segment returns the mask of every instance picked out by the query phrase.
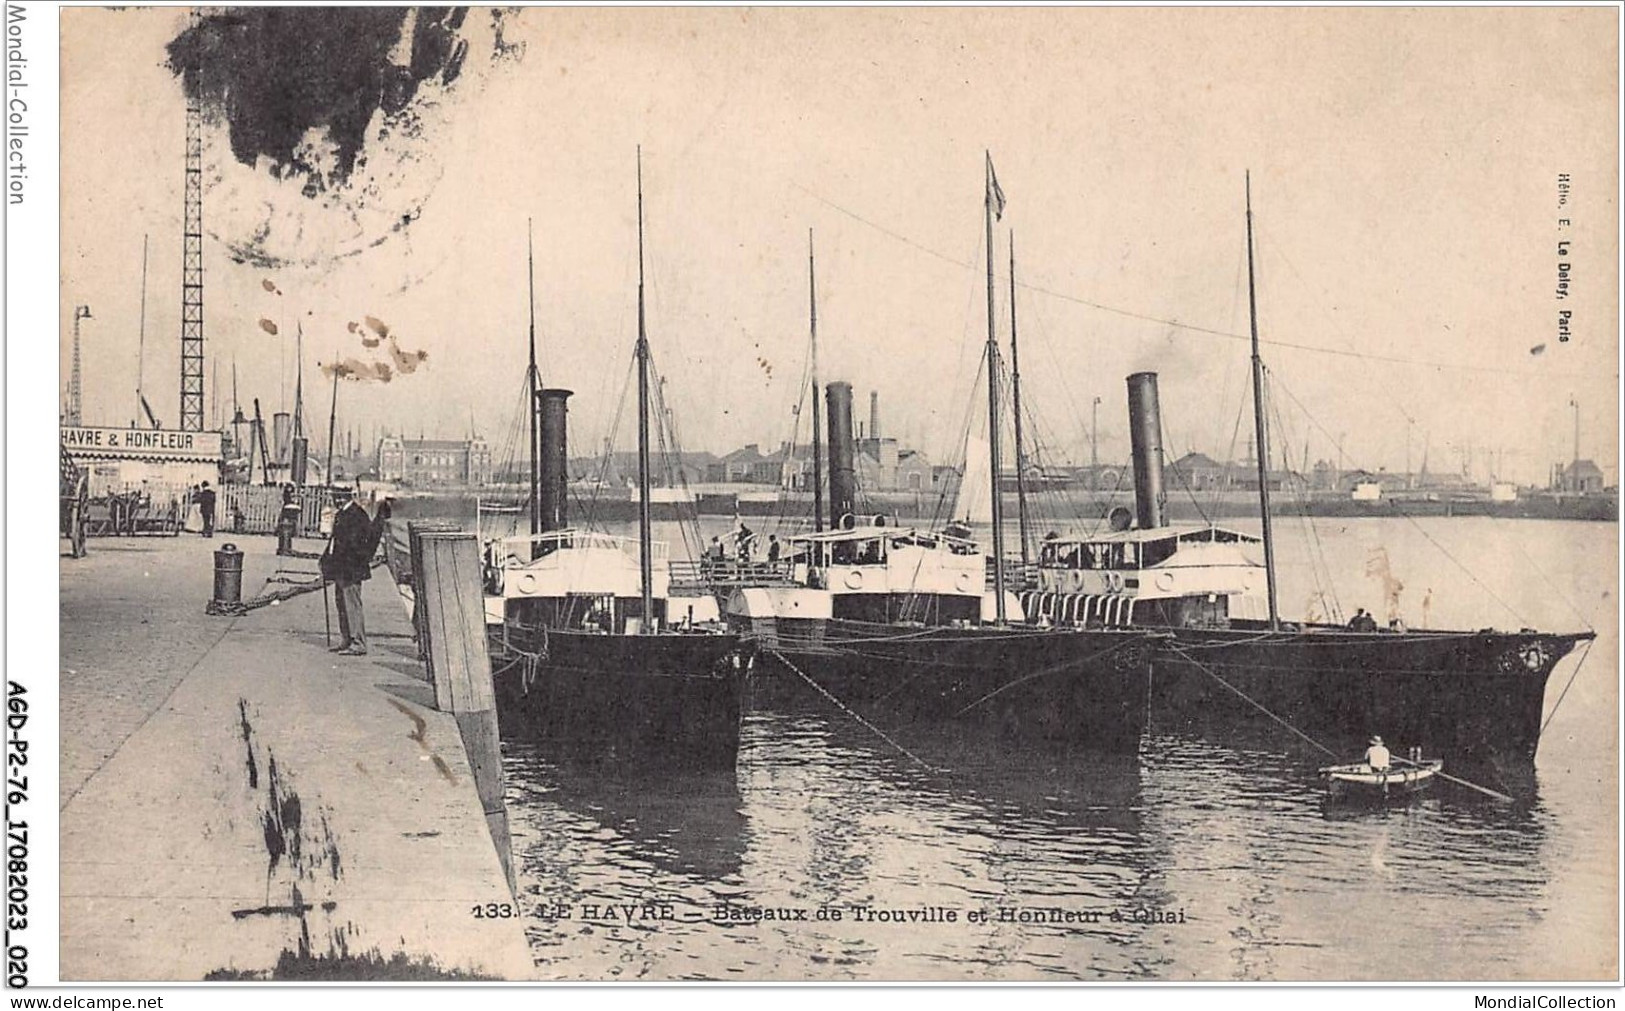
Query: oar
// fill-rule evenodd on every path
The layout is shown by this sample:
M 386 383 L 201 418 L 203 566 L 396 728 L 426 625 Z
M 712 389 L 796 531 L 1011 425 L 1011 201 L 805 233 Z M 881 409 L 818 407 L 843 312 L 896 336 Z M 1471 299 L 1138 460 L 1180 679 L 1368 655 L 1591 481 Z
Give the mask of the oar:
M 1454 776 L 1439 770 L 1435 774 L 1446 780 L 1471 789 L 1506 803 L 1516 803 L 1515 799 L 1508 795 Z M 1423 763 L 1413 762 L 1407 759 L 1392 755 L 1392 760 L 1418 768 L 1428 767 Z

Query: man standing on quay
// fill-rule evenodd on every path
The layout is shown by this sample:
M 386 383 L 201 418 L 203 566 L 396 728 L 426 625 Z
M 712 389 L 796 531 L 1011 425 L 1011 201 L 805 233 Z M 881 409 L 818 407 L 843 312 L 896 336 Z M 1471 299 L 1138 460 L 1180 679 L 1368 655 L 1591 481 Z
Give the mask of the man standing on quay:
M 214 534 L 216 499 L 216 494 L 208 481 L 203 481 L 198 496 L 198 501 L 203 525 L 202 536 L 212 538 Z
M 335 582 L 341 642 L 333 651 L 343 655 L 358 656 L 368 654 L 361 589 L 362 582 L 370 578 L 371 558 L 376 548 L 377 541 L 374 536 L 374 524 L 356 497 L 352 494 L 335 516 L 331 541 L 322 561 L 323 574 Z

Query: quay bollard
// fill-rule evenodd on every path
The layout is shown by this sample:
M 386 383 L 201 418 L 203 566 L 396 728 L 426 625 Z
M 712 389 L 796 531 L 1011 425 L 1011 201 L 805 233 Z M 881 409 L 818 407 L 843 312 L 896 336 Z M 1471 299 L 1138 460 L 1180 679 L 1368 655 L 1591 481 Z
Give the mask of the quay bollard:
M 241 595 L 243 568 L 243 554 L 234 544 L 228 543 L 214 552 L 214 601 L 215 605 L 226 604 L 237 604 L 241 602 Z

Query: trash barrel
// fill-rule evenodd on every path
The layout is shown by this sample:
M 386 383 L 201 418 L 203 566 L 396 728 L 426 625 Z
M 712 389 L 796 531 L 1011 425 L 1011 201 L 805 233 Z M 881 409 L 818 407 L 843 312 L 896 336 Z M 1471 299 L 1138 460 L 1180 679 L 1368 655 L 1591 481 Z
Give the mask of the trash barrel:
M 231 603 L 240 603 L 241 597 L 243 566 L 243 554 L 234 544 L 228 543 L 214 552 L 214 600 L 216 604 Z

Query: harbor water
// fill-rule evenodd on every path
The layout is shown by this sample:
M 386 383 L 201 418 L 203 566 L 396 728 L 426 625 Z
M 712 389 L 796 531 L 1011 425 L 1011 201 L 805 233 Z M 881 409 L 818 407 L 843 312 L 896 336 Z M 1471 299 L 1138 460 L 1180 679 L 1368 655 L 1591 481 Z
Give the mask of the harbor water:
M 527 740 L 503 742 L 522 915 L 540 976 L 559 979 L 910 980 L 1553 980 L 1611 978 L 1616 972 L 1618 729 L 1617 525 L 1558 521 L 1394 518 L 1278 523 L 1282 614 L 1289 621 L 1336 602 L 1345 617 L 1361 606 L 1385 621 L 1392 605 L 1411 627 L 1595 629 L 1599 639 L 1558 665 L 1546 692 L 1550 719 L 1527 796 L 1510 806 L 1448 783 L 1410 806 L 1355 812 L 1326 806 L 1315 770 L 1326 758 L 1262 718 L 1185 733 L 1153 720 L 1136 756 L 1052 752 L 1037 744 L 979 738 L 951 725 L 874 733 L 828 702 L 784 684 L 753 684 L 736 769 L 719 774 L 596 765 Z

